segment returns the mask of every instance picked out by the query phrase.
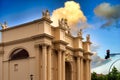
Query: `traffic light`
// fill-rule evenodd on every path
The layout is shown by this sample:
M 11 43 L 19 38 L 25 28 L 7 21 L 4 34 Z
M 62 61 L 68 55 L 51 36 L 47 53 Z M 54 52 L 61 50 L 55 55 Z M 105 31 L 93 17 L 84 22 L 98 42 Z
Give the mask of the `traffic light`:
M 106 50 L 106 54 L 105 59 L 111 58 L 110 57 L 110 50 Z

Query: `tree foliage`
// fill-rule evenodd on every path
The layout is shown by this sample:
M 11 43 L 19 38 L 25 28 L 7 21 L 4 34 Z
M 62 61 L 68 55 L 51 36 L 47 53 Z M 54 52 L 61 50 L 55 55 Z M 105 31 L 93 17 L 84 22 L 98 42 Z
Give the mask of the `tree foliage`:
M 107 75 L 99 74 L 96 73 L 94 71 L 91 76 L 91 80 L 120 80 L 120 72 L 116 69 L 118 68 L 113 67 L 112 71 L 108 74 Z

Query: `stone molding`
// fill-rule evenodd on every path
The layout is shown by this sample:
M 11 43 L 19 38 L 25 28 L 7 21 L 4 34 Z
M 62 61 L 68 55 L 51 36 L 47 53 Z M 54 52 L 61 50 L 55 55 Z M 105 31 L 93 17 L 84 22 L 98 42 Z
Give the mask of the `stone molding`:
M 39 22 L 46 21 L 50 23 L 51 23 L 53 22 L 49 19 L 45 18 L 41 18 L 41 19 L 34 20 L 30 22 L 25 23 L 11 27 L 4 29 L 0 30 L 0 32 L 2 32 L 13 29 L 26 26 L 27 25 Z
M 51 39 L 49 40 L 53 39 L 53 36 L 43 33 L 44 34 L 41 34 L 29 37 L 25 38 L 12 41 L 6 42 L 4 42 L 0 43 L 0 45 L 1 47 L 4 43 L 5 46 L 8 45 L 16 44 L 30 41 L 43 38 Z

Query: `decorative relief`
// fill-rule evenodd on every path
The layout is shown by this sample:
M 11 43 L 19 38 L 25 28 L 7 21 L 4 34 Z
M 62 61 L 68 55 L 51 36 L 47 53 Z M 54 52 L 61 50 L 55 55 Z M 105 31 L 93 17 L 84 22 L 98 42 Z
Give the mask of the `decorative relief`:
M 68 61 L 73 61 L 73 58 L 71 53 L 66 53 L 65 56 L 65 60 Z

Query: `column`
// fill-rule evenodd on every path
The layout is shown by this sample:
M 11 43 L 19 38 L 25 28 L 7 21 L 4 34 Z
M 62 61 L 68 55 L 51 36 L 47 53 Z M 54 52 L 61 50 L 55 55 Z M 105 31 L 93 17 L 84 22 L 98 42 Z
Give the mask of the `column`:
M 65 80 L 65 51 L 63 54 L 63 80 Z
M 83 80 L 83 75 L 84 77 L 83 72 L 83 59 L 82 57 L 80 62 L 81 66 L 81 70 L 80 68 L 81 72 L 80 75 L 80 79 Z
M 62 51 L 59 50 L 58 53 L 58 80 L 62 80 L 62 63 L 61 65 L 62 59 Z
M 89 80 L 89 62 L 90 61 L 86 60 L 86 72 L 87 76 L 86 74 L 86 80 Z
M 39 64 L 40 59 L 39 46 L 40 45 L 35 45 L 36 57 L 36 79 L 39 80 L 40 80 L 40 62 Z
M 47 80 L 47 46 L 46 45 L 42 45 L 42 74 L 41 72 L 42 76 L 42 80 Z
M 80 57 L 77 57 L 77 80 L 80 80 Z
M 3 80 L 3 60 L 2 62 L 3 53 L 0 53 L 0 80 Z
M 51 46 L 49 46 L 48 55 L 48 80 L 51 80 Z
M 89 59 L 89 74 L 90 72 L 89 76 L 89 80 L 91 80 L 91 61 Z

